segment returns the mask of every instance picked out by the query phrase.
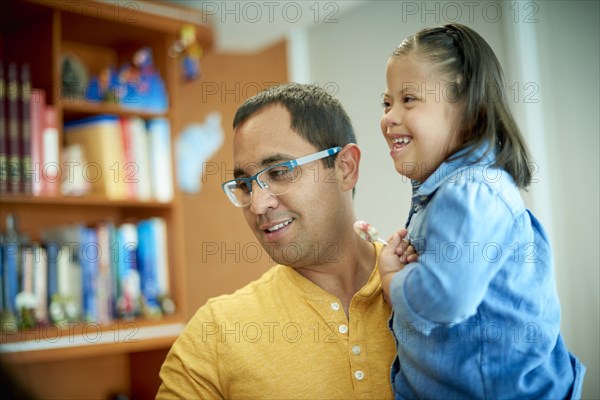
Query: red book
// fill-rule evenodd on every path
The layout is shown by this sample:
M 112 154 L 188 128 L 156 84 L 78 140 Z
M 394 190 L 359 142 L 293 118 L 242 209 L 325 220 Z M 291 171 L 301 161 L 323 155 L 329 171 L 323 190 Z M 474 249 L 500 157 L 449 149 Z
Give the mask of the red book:
M 33 89 L 30 98 L 30 110 L 31 132 L 31 162 L 33 173 L 31 182 L 32 186 L 32 194 L 36 196 L 41 195 L 43 183 L 42 175 L 43 165 L 43 135 L 46 122 L 45 110 L 46 106 L 45 104 L 46 100 L 45 91 L 41 89 Z
M 128 199 L 137 199 L 137 172 L 139 167 L 136 163 L 132 141 L 132 124 L 130 118 L 124 117 L 119 119 L 124 153 L 125 162 L 123 166 L 117 166 L 121 170 L 119 175 L 124 180 Z

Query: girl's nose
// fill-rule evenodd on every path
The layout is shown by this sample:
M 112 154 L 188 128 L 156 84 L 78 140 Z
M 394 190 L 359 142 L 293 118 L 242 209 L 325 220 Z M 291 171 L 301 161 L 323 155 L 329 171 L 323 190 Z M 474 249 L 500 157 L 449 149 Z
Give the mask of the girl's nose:
M 399 107 L 392 107 L 388 112 L 383 115 L 382 120 L 382 124 L 386 127 L 388 127 L 396 125 L 400 125 L 402 122 L 402 112 Z

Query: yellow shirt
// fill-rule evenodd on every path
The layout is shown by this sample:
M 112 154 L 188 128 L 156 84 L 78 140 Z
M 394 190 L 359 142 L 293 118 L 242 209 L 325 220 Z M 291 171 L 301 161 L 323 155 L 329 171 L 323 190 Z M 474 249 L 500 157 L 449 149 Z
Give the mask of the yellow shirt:
M 199 309 L 172 347 L 161 369 L 160 376 L 163 381 L 156 398 L 215 399 L 389 399 L 393 397 L 390 382 L 390 366 L 396 353 L 395 342 L 387 326 L 391 310 L 383 298 L 380 280 L 376 265 L 367 283 L 352 299 L 347 319 L 339 299 L 320 288 L 289 267 L 276 265 L 257 280 L 232 294 L 211 299 Z

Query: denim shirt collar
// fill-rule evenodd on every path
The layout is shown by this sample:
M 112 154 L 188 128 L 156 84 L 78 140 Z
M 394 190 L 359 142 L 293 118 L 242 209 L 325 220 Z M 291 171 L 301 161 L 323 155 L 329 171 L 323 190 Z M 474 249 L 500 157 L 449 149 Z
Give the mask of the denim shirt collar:
M 418 199 L 424 202 L 445 182 L 459 175 L 474 165 L 489 165 L 494 162 L 496 155 L 496 151 L 490 151 L 486 153 L 488 146 L 482 145 L 475 149 L 470 155 L 465 154 L 473 147 L 468 147 L 460 151 L 452 156 L 453 160 L 444 162 L 423 182 L 412 180 L 413 200 Z

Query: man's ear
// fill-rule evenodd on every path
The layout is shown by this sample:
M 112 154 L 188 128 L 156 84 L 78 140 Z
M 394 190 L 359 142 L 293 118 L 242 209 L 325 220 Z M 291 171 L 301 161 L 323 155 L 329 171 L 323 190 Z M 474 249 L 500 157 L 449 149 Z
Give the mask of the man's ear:
M 360 149 L 355 143 L 350 143 L 343 147 L 336 159 L 336 165 L 340 172 L 342 187 L 344 191 L 353 189 L 358 181 L 359 171 L 359 166 L 361 155 Z

